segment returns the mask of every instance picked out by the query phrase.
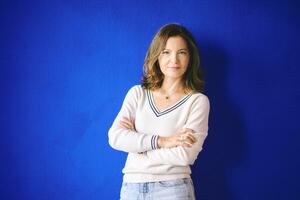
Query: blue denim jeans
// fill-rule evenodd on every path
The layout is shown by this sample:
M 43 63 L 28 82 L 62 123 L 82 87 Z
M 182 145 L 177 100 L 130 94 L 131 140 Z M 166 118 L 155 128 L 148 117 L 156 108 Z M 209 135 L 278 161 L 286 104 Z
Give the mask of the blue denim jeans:
M 167 181 L 150 182 L 142 183 L 129 183 L 123 182 L 122 185 L 120 199 L 123 200 L 195 200 L 194 188 L 192 180 L 189 178 L 182 178 L 184 179 L 179 179 Z

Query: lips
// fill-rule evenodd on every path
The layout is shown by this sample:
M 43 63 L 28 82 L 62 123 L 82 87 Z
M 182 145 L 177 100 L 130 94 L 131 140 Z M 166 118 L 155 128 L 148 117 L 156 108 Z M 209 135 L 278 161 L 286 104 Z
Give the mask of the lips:
M 181 67 L 177 66 L 169 66 L 171 67 L 166 67 L 168 68 L 175 69 L 179 69 Z
M 176 71 L 180 69 L 179 67 L 170 67 L 166 69 L 168 69 L 168 70 L 172 71 Z

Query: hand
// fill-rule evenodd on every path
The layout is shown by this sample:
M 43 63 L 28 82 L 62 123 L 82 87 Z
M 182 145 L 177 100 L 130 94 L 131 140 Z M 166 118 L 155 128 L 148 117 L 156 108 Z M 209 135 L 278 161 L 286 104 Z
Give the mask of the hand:
M 192 129 L 184 128 L 186 129 L 182 129 L 174 135 L 167 137 L 163 137 L 159 136 L 158 140 L 158 144 L 159 148 L 170 148 L 179 146 L 186 147 L 191 147 L 196 141 L 196 139 L 194 135 L 194 131 Z
M 121 120 L 120 121 L 120 126 L 123 128 L 128 129 L 134 131 L 136 131 L 135 128 L 134 120 L 131 120 L 125 117 Z

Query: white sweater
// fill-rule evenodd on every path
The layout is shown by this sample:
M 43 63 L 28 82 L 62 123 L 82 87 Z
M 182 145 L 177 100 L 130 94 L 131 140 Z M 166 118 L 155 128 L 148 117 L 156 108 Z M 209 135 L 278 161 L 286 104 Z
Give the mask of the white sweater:
M 207 97 L 201 93 L 188 94 L 172 106 L 159 112 L 153 100 L 153 96 L 150 90 L 143 89 L 140 85 L 136 85 L 129 90 L 126 96 L 121 109 L 109 130 L 109 143 L 114 149 L 126 152 L 128 152 L 127 160 L 123 171 L 124 175 L 123 178 L 124 182 L 134 182 L 136 183 L 162 181 L 190 177 L 191 171 L 189 165 L 193 164 L 201 150 L 208 131 L 209 101 Z M 194 130 L 197 141 L 193 146 L 188 148 L 179 146 L 172 148 L 157 148 L 157 135 L 162 136 L 169 136 L 176 133 L 180 128 L 188 128 Z M 129 130 L 121 127 L 118 122 L 124 117 L 134 119 L 136 131 Z

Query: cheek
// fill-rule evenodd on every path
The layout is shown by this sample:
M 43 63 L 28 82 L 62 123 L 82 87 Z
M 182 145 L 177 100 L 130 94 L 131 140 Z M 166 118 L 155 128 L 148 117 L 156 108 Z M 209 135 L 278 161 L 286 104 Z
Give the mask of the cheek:
M 186 59 L 185 57 L 182 61 L 182 62 L 185 66 L 187 68 L 189 64 L 190 59 L 189 58 L 188 56 Z
M 166 63 L 166 59 L 160 58 L 158 59 L 158 63 L 161 69 L 162 66 L 163 68 Z

